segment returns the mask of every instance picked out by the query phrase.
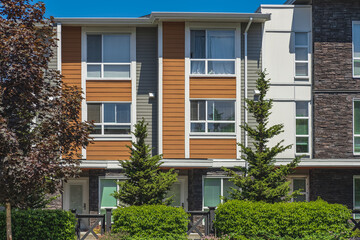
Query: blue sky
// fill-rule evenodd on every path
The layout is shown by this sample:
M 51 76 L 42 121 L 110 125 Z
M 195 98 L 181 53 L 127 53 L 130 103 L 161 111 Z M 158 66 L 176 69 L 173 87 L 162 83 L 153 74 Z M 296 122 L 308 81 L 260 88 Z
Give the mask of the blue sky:
M 260 4 L 283 4 L 286 0 L 202 0 L 123 0 L 41 0 L 46 4 L 47 10 L 46 16 L 63 17 L 137 17 L 145 15 L 153 11 L 164 11 L 177 12 L 181 11 L 192 12 L 237 12 L 250 13 L 255 11 Z

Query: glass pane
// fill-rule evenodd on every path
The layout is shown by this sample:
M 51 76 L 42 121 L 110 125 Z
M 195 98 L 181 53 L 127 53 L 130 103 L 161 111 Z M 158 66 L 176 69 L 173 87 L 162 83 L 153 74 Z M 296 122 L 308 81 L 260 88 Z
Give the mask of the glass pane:
M 191 123 L 191 132 L 205 132 L 205 123 Z
M 360 76 L 360 59 L 355 59 L 354 62 L 354 75 L 356 76 Z
M 356 153 L 360 153 L 360 137 L 355 137 L 354 140 L 355 141 L 354 144 L 354 150 Z
M 94 121 L 96 123 L 101 123 L 101 104 L 87 104 L 87 120 L 90 121 Z
M 296 117 L 308 117 L 308 102 L 296 102 Z
M 353 27 L 353 39 L 354 53 L 354 57 L 360 57 L 360 24 L 354 24 Z
M 208 123 L 208 132 L 235 132 L 235 123 Z
M 130 78 L 130 66 L 128 65 L 104 65 L 104 77 L 109 78 Z
M 205 74 L 205 61 L 191 61 L 191 74 Z
M 168 192 L 166 196 L 166 198 L 173 196 L 173 201 L 171 205 L 172 206 L 176 207 L 180 207 L 181 205 L 181 184 L 179 183 L 174 183 Z
M 128 34 L 113 34 L 109 35 L 105 35 L 103 36 L 104 42 L 104 62 L 111 63 L 126 62 L 130 62 L 130 35 Z
M 207 58 L 210 59 L 234 59 L 235 57 L 235 32 L 232 30 L 211 30 L 207 31 Z
M 306 33 L 295 33 L 295 45 L 308 45 L 308 34 Z
M 191 101 L 191 120 L 205 120 L 205 101 Z
M 360 101 L 354 101 L 354 133 L 356 134 L 360 134 Z
M 130 123 L 130 104 L 118 104 L 116 105 L 117 109 L 117 123 Z
M 104 104 L 104 122 L 109 123 L 115 123 L 115 108 L 116 104 Z
M 216 207 L 221 202 L 220 198 L 221 194 L 221 179 L 217 178 L 205 178 L 204 181 L 204 206 L 207 207 Z
M 308 63 L 296 63 L 296 71 L 295 69 L 296 73 L 295 72 L 296 76 L 308 76 Z
M 190 42 L 191 48 L 191 58 L 205 58 L 205 30 L 193 30 L 192 29 L 190 39 L 191 37 L 191 44 Z
M 232 192 L 231 188 L 236 188 L 236 187 L 233 182 L 229 181 L 229 179 L 223 179 L 223 196 L 229 199 L 230 197 L 229 191 L 230 192 Z
M 309 142 L 308 137 L 296 137 L 296 153 L 308 153 L 309 151 L 308 144 L 309 146 L 308 140 Z
M 208 64 L 208 74 L 235 74 L 235 65 L 234 61 L 209 61 Z
M 308 119 L 296 119 L 296 135 L 308 135 Z
M 117 187 L 116 180 L 112 179 L 101 179 L 100 182 L 100 206 L 103 207 L 116 207 L 117 203 L 116 204 L 116 199 L 112 196 L 110 195 L 113 193 L 117 190 Z
M 294 178 L 293 181 L 293 189 L 294 191 L 298 190 L 302 190 L 300 191 L 304 192 L 306 191 L 306 179 L 304 178 Z
M 101 126 L 95 126 L 92 131 L 91 134 L 101 134 Z
M 295 59 L 301 61 L 307 61 L 308 59 L 308 52 L 307 48 L 296 48 L 295 51 Z
M 130 134 L 130 126 L 126 126 L 110 125 L 105 125 L 104 128 L 104 134 Z
M 208 120 L 214 120 L 231 121 L 235 120 L 235 112 L 234 101 L 208 101 Z
M 83 209 L 83 186 L 81 185 L 70 185 L 70 198 L 69 209 L 76 209 L 78 214 L 81 214 Z
M 99 63 L 102 62 L 101 52 L 102 44 L 102 39 L 101 35 L 88 35 L 87 38 L 87 62 L 95 62 Z
M 355 207 L 360 207 L 360 178 L 356 178 L 354 181 L 354 185 L 355 197 Z
M 306 195 L 298 195 L 300 196 L 296 196 L 294 199 L 294 202 L 305 202 L 306 200 Z
M 101 76 L 101 65 L 87 65 L 87 77 L 92 78 L 100 78 Z

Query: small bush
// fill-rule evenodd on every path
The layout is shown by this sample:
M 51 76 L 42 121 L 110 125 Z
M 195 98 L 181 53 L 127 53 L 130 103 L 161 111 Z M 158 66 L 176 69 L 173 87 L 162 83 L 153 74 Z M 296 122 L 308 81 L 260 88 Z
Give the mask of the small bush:
M 351 217 L 351 211 L 344 206 L 339 204 L 329 204 L 323 200 L 319 200 L 312 202 L 300 202 L 292 203 L 284 202 L 272 204 L 261 202 L 256 202 L 232 200 L 220 205 L 216 211 L 216 220 L 214 225 L 218 233 L 232 235 L 234 239 L 309 239 L 307 240 L 316 239 L 341 239 L 351 236 L 351 229 L 348 221 Z
M 74 214 L 70 212 L 59 210 L 13 210 L 12 213 L 12 231 L 14 240 L 40 240 L 75 240 L 75 226 L 76 222 Z M 0 240 L 6 240 L 6 216 L 5 212 L 0 212 Z
M 129 234 L 130 238 L 125 238 L 128 239 L 186 239 L 186 234 L 188 223 L 188 214 L 181 208 L 162 205 L 145 205 L 141 206 L 133 206 L 121 208 L 118 208 L 114 211 L 113 216 L 114 223 L 112 226 L 112 233 L 125 233 Z

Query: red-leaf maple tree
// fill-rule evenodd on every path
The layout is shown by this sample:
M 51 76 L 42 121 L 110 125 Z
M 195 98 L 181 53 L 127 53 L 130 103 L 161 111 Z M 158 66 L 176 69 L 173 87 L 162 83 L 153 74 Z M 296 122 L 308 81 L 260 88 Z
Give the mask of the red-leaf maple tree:
M 60 72 L 49 68 L 49 61 L 54 55 L 53 51 L 56 47 L 57 41 L 53 25 L 53 18 L 44 18 L 45 8 L 43 3 L 34 3 L 30 0 L 0 0 L 0 190 L 0 205 L 6 205 L 7 214 L 7 238 L 12 240 L 10 211 L 11 207 L 20 208 L 27 208 L 27 197 L 35 192 L 44 191 L 50 193 L 61 190 L 61 182 L 75 176 L 80 172 L 79 163 L 81 149 L 89 144 L 89 134 L 93 127 L 92 123 L 81 121 L 80 116 L 82 96 L 80 90 L 74 87 L 67 87 L 62 82 Z

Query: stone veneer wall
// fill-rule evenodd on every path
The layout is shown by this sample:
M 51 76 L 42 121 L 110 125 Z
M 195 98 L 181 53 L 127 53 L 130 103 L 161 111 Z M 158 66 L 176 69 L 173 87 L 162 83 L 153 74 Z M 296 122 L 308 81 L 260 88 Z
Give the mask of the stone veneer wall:
M 356 0 L 313 0 L 313 38 L 314 42 L 313 49 L 314 66 L 313 92 L 314 107 L 313 111 L 314 147 L 314 158 L 355 158 L 352 153 L 353 143 L 352 136 L 353 132 L 352 125 L 352 102 L 353 98 L 360 98 L 360 79 L 356 79 L 352 78 L 352 21 L 360 21 L 360 1 Z

